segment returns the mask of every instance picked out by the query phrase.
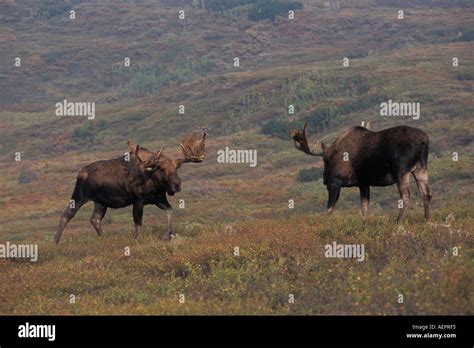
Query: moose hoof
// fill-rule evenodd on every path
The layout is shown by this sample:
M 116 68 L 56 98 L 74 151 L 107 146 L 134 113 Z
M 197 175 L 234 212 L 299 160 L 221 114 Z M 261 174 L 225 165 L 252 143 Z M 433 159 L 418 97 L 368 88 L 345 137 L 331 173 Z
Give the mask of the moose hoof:
M 162 236 L 162 240 L 165 241 L 170 241 L 172 238 L 172 232 L 167 232 Z

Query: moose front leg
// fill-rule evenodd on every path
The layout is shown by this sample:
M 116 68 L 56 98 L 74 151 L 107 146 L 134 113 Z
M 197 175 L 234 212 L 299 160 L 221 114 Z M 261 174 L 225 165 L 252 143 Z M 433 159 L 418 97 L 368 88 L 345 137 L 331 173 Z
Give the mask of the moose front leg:
M 366 185 L 368 186 L 360 186 L 359 188 L 360 192 L 361 206 L 361 212 L 363 217 L 365 217 L 367 214 L 369 205 L 370 197 L 370 186 Z
M 165 195 L 164 197 L 160 197 L 160 201 L 156 204 L 160 209 L 165 210 L 167 217 L 167 228 L 165 233 L 162 238 L 164 240 L 171 240 L 171 237 L 173 233 L 172 222 L 172 207 L 169 203 Z
M 143 208 L 143 202 L 139 201 L 138 201 L 133 204 L 133 220 L 134 218 L 135 229 L 133 235 L 134 238 L 137 238 L 140 233 L 142 229 Z
M 336 203 L 339 197 L 341 186 L 339 183 L 332 183 L 327 185 L 328 195 L 327 213 L 330 214 L 333 210 Z

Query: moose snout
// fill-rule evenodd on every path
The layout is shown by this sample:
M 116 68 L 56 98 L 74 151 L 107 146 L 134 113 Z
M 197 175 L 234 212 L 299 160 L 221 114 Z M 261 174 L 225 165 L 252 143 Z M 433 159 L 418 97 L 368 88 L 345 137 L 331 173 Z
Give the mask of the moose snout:
M 173 182 L 170 184 L 170 188 L 171 192 L 176 193 L 180 192 L 181 190 L 181 184 L 178 180 L 178 182 Z
M 175 184 L 173 187 L 173 191 L 176 192 L 176 193 L 181 191 L 181 184 L 177 183 L 179 184 Z

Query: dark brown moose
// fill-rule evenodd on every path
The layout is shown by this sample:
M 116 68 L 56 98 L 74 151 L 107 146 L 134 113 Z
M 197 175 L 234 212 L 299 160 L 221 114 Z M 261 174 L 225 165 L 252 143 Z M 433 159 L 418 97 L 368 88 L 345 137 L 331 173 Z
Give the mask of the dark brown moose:
M 306 123 L 302 130 L 293 130 L 291 133 L 296 149 L 313 156 L 322 156 L 324 164 L 323 181 L 327 187 L 328 195 L 327 212 L 330 213 L 334 208 L 339 196 L 341 187 L 359 187 L 361 200 L 361 209 L 363 217 L 367 214 L 370 195 L 370 186 L 386 186 L 397 184 L 401 198 L 397 223 L 401 223 L 409 201 L 409 176 L 413 174 L 423 201 L 425 218 L 429 221 L 431 213 L 431 194 L 428 184 L 428 173 L 427 168 L 429 139 L 427 135 L 421 130 L 406 126 L 399 126 L 379 131 L 371 131 L 364 127 L 359 126 L 351 128 L 337 138 L 330 147 L 321 142 L 322 151 L 313 152 L 308 144 Z
M 166 156 L 163 152 L 163 148 L 155 153 L 128 140 L 130 155 L 108 160 L 98 161 L 84 167 L 79 172 L 70 203 L 61 216 L 54 240 L 58 244 L 63 231 L 68 223 L 85 203 L 94 201 L 94 210 L 90 220 L 99 237 L 102 233 L 101 222 L 105 215 L 108 208 L 119 208 L 133 204 L 133 218 L 135 226 L 133 237 L 137 237 L 141 230 L 144 205 L 153 204 L 167 212 L 167 230 L 163 237 L 164 241 L 171 239 L 173 232 L 171 220 L 172 214 L 172 208 L 167 199 L 166 194 L 172 196 L 181 190 L 181 181 L 176 170 L 184 163 L 191 162 L 202 162 L 205 157 L 205 145 L 206 133 L 198 132 L 191 132 L 181 142 L 182 157 L 174 158 Z

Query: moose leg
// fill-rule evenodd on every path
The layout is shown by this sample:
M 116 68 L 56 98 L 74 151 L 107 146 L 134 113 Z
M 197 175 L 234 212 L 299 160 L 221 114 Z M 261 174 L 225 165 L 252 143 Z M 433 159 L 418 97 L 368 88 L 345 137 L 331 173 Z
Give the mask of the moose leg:
M 399 206 L 399 214 L 397 220 L 397 224 L 400 224 L 402 222 L 404 214 L 407 208 L 409 201 L 410 196 L 409 187 L 409 173 L 405 173 L 407 174 L 402 175 L 400 179 L 397 183 L 398 188 L 402 202 Z
M 360 186 L 359 188 L 360 192 L 361 206 L 361 212 L 363 217 L 365 217 L 367 214 L 369 205 L 370 197 L 370 186 L 366 185 L 368 186 Z
M 134 238 L 137 238 L 140 233 L 142 229 L 143 208 L 143 202 L 139 201 L 138 201 L 133 204 L 133 220 L 134 218 L 135 229 L 133 235 Z
M 427 169 L 423 168 L 418 168 L 413 172 L 417 185 L 418 189 L 423 201 L 425 218 L 428 222 L 431 217 L 431 202 L 432 194 L 429 187 L 428 182 L 428 174 Z
M 96 231 L 99 236 L 101 236 L 102 232 L 101 223 L 106 213 L 107 209 L 107 207 L 99 203 L 95 202 L 94 209 L 93 213 L 90 219 L 90 222 Z
M 54 242 L 57 244 L 59 243 L 62 234 L 69 221 L 74 217 L 77 212 L 88 200 L 83 200 L 81 201 L 73 201 L 75 202 L 69 204 L 68 206 L 63 212 L 61 216 L 57 230 L 54 238 Z
M 327 186 L 328 192 L 328 196 L 327 213 L 330 214 L 333 210 L 336 203 L 339 197 L 341 186 L 340 184 L 335 184 L 333 183 Z
M 160 202 L 156 204 L 159 208 L 166 211 L 167 219 L 167 229 L 165 233 L 162 238 L 164 240 L 170 240 L 173 233 L 172 222 L 172 207 L 169 203 L 166 197 L 167 196 L 165 196 L 160 199 Z

